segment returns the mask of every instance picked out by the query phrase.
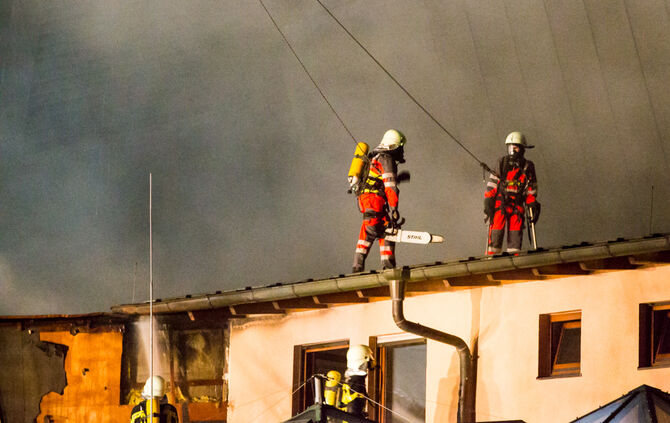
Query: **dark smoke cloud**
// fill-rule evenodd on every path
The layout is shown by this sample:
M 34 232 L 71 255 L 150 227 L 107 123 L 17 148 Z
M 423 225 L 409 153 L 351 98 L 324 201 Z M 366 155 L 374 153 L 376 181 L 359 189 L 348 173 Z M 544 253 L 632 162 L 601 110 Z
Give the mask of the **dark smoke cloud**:
M 67 2 L 7 1 L 0 4 L 0 137 L 2 141 L 0 185 L 0 314 L 78 313 L 108 310 L 111 305 L 147 299 L 149 264 L 148 176 L 153 175 L 154 273 L 157 296 L 163 298 L 336 275 L 349 272 L 360 221 L 353 197 L 346 194 L 346 173 L 355 145 L 286 46 L 258 2 L 219 1 L 89 2 L 72 7 Z M 670 49 L 650 35 L 653 29 L 668 32 L 645 14 L 644 1 L 630 2 L 633 33 L 621 30 L 622 11 L 613 6 L 610 14 L 595 2 L 587 8 L 555 2 L 543 6 L 521 2 L 406 2 L 356 1 L 327 3 L 337 17 L 424 106 L 480 159 L 494 165 L 507 132 L 521 129 L 538 148 L 527 153 L 538 168 L 543 215 L 538 229 L 541 245 L 549 246 L 668 231 L 667 150 L 670 146 L 670 93 L 667 89 Z M 433 123 L 315 2 L 266 0 L 268 8 L 354 137 L 375 146 L 386 129 L 396 127 L 408 136 L 406 169 L 412 171 L 412 182 L 401 187 L 401 211 L 407 219 L 407 228 L 445 234 L 445 245 L 398 246 L 399 264 L 427 263 L 483 254 L 486 230 L 482 221 L 482 173 L 475 160 Z M 375 245 L 367 267 L 379 266 Z

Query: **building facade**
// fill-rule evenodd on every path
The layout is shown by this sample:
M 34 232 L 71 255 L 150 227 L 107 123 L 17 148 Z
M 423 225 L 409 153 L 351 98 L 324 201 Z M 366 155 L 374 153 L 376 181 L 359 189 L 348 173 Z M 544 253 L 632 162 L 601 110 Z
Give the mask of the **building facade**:
M 476 357 L 476 421 L 569 422 L 645 383 L 665 391 L 670 388 L 670 329 L 668 313 L 670 306 L 670 267 L 664 265 L 666 254 L 632 254 L 606 258 L 565 259 L 573 253 L 578 257 L 580 248 L 558 250 L 565 260 L 561 263 L 531 269 L 494 272 L 496 259 L 479 263 L 490 270 L 484 274 L 491 286 L 452 287 L 447 280 L 425 282 L 405 300 L 405 318 L 464 339 Z M 361 302 L 338 307 L 298 311 L 280 315 L 234 319 L 231 324 L 229 422 L 283 421 L 310 404 L 310 386 L 301 386 L 314 371 L 324 373 L 328 366 L 344 371 L 343 351 L 351 344 L 371 344 L 383 366 L 368 377 L 368 394 L 381 405 L 368 405 L 370 416 L 378 421 L 456 422 L 459 379 L 459 359 L 454 347 L 401 332 L 394 323 L 388 297 L 367 295 L 359 290 Z M 396 417 L 381 406 L 391 406 Z

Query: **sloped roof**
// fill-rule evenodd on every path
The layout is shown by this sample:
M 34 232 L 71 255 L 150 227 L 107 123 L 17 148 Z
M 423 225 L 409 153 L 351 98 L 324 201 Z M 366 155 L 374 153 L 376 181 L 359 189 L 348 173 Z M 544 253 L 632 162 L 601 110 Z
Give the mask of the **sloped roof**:
M 133 318 L 127 314 L 115 313 L 98 313 L 77 314 L 28 315 L 10 316 L 0 316 L 0 326 L 9 325 L 19 325 L 23 330 L 33 329 L 37 330 L 47 328 L 51 330 L 86 331 L 91 331 L 101 327 L 106 328 L 112 326 L 123 325 Z
M 221 318 L 244 316 L 250 314 L 281 314 L 298 310 L 326 308 L 331 305 L 361 303 L 389 298 L 388 280 L 400 277 L 398 273 L 402 270 L 407 283 L 407 294 L 412 295 L 475 287 L 499 285 L 505 283 L 541 280 L 588 274 L 606 270 L 624 270 L 662 263 L 670 263 L 670 234 L 657 234 L 632 240 L 620 239 L 604 242 L 579 244 L 525 252 L 516 256 L 505 254 L 489 257 L 471 257 L 461 260 L 409 266 L 401 268 L 344 275 L 318 280 L 309 280 L 290 283 L 277 283 L 273 285 L 200 295 L 160 300 L 155 300 L 153 310 L 156 314 L 189 313 L 190 319 L 213 317 Z M 132 314 L 149 314 L 149 302 L 135 304 L 125 304 L 112 307 L 113 312 Z
M 617 399 L 582 417 L 575 420 L 572 423 L 661 423 L 670 421 L 670 394 L 664 392 L 656 388 L 646 385 L 642 385 Z

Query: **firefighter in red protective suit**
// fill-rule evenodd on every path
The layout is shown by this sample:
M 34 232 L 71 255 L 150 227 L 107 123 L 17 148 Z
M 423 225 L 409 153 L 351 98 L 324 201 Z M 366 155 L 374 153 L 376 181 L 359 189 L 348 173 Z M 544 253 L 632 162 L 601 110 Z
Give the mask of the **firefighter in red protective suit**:
M 394 252 L 396 243 L 383 240 L 386 227 L 397 225 L 400 220 L 398 209 L 397 163 L 404 163 L 404 145 L 406 140 L 403 134 L 396 130 L 391 129 L 385 133 L 379 145 L 370 154 L 369 172 L 358 199 L 359 210 L 363 213 L 363 222 L 361 227 L 354 257 L 353 268 L 354 273 L 364 271 L 365 261 L 371 246 L 375 239 L 379 240 L 380 255 L 383 268 L 394 268 L 396 263 Z
M 523 234 L 525 211 L 526 207 L 530 208 L 531 223 L 536 223 L 539 217 L 541 208 L 537 198 L 537 180 L 533 162 L 524 158 L 525 150 L 535 146 L 528 145 L 524 135 L 519 132 L 512 132 L 507 137 L 505 142 L 508 154 L 499 159 L 498 175 L 491 173 L 487 184 L 484 212 L 490 225 L 489 230 L 487 254 L 491 255 L 501 253 L 505 227 L 507 224 L 507 253 L 518 254 L 521 250 Z

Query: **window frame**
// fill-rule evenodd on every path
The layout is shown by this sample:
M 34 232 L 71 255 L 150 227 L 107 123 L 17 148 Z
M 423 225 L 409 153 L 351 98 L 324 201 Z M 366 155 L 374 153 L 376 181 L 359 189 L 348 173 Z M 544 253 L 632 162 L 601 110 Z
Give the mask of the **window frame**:
M 348 339 L 334 341 L 299 345 L 294 345 L 293 364 L 293 372 L 292 395 L 291 401 L 292 415 L 296 415 L 303 411 L 307 408 L 307 392 L 305 383 L 307 372 L 307 354 L 325 351 L 343 349 L 348 349 L 350 344 Z
M 374 337 L 370 337 L 369 341 L 369 345 L 373 352 L 377 363 L 375 370 L 369 373 L 367 383 L 367 389 L 369 397 L 376 403 L 381 405 L 368 406 L 369 419 L 379 423 L 388 423 L 387 417 L 382 406 L 386 407 L 386 388 L 385 383 L 387 379 L 384 374 L 388 372 L 386 351 L 387 352 L 389 348 L 401 346 L 418 345 L 427 345 L 427 338 L 409 334 L 402 334 L 398 335 L 394 335 Z
M 644 369 L 670 367 L 670 353 L 660 353 L 659 350 L 666 336 L 670 336 L 670 302 L 666 301 L 665 302 L 643 303 L 639 305 L 639 364 L 638 369 Z M 662 332 L 657 341 L 655 332 L 656 326 L 656 318 L 657 314 L 665 314 Z
M 582 317 L 581 309 L 572 311 L 542 314 L 539 315 L 538 358 L 538 379 L 565 377 L 574 377 L 581 376 L 581 339 Z M 562 346 L 566 329 L 576 329 L 580 329 L 579 361 L 566 363 L 557 363 Z M 557 335 L 558 339 L 554 348 L 555 330 L 561 330 Z

